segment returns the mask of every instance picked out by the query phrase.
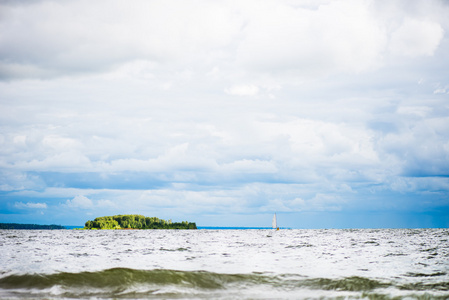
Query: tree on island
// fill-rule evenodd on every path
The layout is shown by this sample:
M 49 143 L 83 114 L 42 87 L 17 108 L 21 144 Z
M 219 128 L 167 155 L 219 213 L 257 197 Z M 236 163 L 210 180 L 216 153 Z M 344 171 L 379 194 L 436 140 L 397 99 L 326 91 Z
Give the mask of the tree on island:
M 181 222 L 172 222 L 171 220 L 167 221 L 156 217 L 146 217 L 142 215 L 117 215 L 113 216 L 107 216 L 95 218 L 93 221 L 90 220 L 85 223 L 84 229 L 198 229 L 195 223 L 185 221 Z

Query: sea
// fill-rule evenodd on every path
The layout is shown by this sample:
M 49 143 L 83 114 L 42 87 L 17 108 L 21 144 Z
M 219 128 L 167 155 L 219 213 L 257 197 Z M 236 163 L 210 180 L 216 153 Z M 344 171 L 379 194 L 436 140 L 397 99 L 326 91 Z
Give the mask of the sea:
M 277 231 L 270 229 L 205 229 L 197 230 L 0 230 L 0 299 L 449 299 L 449 229 L 338 229 L 316 230 L 286 229 Z

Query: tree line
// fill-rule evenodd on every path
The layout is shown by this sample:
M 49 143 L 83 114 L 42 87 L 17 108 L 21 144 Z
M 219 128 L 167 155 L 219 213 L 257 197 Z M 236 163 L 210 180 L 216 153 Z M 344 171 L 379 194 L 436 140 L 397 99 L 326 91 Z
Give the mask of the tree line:
M 94 221 L 90 220 L 85 223 L 84 229 L 197 229 L 196 223 L 189 222 L 185 221 L 181 222 L 173 222 L 170 220 L 167 221 L 156 217 L 146 217 L 142 215 L 116 215 L 114 216 L 110 216 L 98 217 L 93 220 Z
M 64 229 L 66 228 L 60 225 L 48 225 L 28 224 L 8 223 L 0 223 L 0 229 L 26 229 L 31 230 L 29 229 L 36 230 L 49 230 L 60 229 Z

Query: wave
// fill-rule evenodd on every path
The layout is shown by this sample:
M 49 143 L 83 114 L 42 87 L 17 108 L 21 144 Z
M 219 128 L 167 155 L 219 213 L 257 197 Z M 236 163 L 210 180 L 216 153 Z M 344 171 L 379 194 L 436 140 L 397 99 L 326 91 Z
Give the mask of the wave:
M 198 298 L 257 298 L 278 298 L 288 297 L 301 298 L 300 295 L 320 295 L 325 298 L 352 297 L 358 298 L 366 297 L 371 298 L 394 299 L 388 296 L 394 289 L 395 295 L 410 296 L 416 295 L 415 299 L 446 299 L 449 295 L 449 282 L 401 284 L 401 285 L 368 278 L 354 276 L 338 279 L 304 277 L 299 275 L 276 275 L 264 273 L 238 274 L 227 274 L 202 271 L 152 270 L 140 270 L 124 268 L 114 268 L 101 271 L 72 273 L 36 274 L 7 275 L 0 279 L 0 298 L 90 298 L 94 297 L 103 298 Z

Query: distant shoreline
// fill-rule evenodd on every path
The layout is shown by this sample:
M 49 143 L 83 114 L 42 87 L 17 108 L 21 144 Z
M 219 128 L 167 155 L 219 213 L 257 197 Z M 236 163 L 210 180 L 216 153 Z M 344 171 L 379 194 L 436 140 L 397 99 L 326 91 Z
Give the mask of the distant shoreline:
M 11 230 L 19 229 L 24 230 L 67 230 L 82 229 L 85 227 L 81 225 L 50 225 L 32 224 L 10 223 L 0 223 L 0 229 Z M 260 229 L 264 230 L 273 228 L 269 227 L 237 227 L 215 226 L 198 226 L 197 229 L 200 230 L 255 230 Z
M 264 230 L 269 229 L 273 229 L 270 227 L 230 227 L 212 226 L 197 226 L 197 229 L 200 230 L 251 230 L 260 229 Z M 68 229 L 81 229 L 85 227 L 81 226 L 63 226 L 66 227 Z M 289 228 L 280 228 L 283 229 L 291 229 Z
M 52 224 L 50 225 L 30 224 L 12 223 L 0 223 L 0 229 L 9 230 L 57 230 L 66 229 L 64 226 Z

